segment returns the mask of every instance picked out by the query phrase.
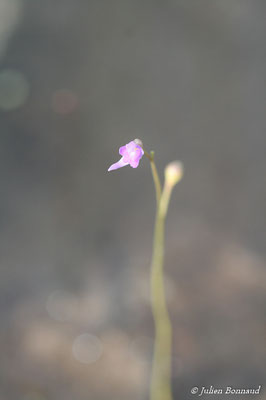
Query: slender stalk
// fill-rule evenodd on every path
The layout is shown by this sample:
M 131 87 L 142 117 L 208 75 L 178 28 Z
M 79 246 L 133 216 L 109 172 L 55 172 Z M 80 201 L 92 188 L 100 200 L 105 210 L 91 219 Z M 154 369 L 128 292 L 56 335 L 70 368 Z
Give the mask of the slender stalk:
M 166 302 L 163 275 L 164 251 L 164 234 L 165 220 L 172 188 L 165 183 L 163 192 L 161 192 L 161 184 L 154 161 L 153 154 L 150 160 L 151 164 L 151 168 L 155 186 L 157 202 L 157 207 L 154 236 L 152 264 L 151 265 L 151 299 L 155 328 L 155 339 L 150 391 L 150 400 L 172 400 L 171 381 L 171 358 L 172 336 L 172 329 Z
M 157 169 L 154 160 L 154 154 L 152 151 L 151 155 L 152 154 L 150 161 L 151 169 L 155 186 L 156 193 L 157 209 L 159 208 L 159 205 L 161 197 L 161 184 Z

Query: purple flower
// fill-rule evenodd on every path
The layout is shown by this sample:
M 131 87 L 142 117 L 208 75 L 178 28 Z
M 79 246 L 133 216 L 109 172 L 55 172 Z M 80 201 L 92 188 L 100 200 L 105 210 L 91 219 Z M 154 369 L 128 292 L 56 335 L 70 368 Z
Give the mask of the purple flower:
M 139 162 L 142 157 L 144 153 L 144 152 L 140 145 L 135 142 L 136 141 L 132 141 L 127 144 L 126 145 L 119 148 L 119 154 L 122 156 L 120 160 L 114 164 L 111 165 L 108 170 L 109 171 L 113 170 L 129 165 L 133 168 L 137 168 L 139 164 Z

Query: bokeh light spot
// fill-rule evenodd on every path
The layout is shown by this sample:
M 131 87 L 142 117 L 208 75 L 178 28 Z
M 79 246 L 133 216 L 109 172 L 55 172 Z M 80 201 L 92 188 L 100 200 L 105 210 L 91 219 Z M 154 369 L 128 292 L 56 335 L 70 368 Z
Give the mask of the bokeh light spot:
M 18 71 L 14 70 L 6 70 L 8 69 L 0 71 L 0 109 L 7 111 L 16 109 L 23 105 L 26 101 L 28 97 L 29 93 L 29 84 L 24 75 Z
M 103 348 L 102 343 L 98 337 L 97 336 L 86 333 L 84 333 L 79 336 L 74 340 L 72 349 L 74 357 L 79 361 L 82 363 L 89 364 L 96 362 L 99 359 L 102 354 Z

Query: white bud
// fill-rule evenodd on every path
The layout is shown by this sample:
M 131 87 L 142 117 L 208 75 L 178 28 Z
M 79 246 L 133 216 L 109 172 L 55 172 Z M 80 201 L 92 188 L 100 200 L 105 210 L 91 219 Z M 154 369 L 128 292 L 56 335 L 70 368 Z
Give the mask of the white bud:
M 165 181 L 167 185 L 172 186 L 176 185 L 182 178 L 183 176 L 183 165 L 181 162 L 177 161 L 173 161 L 166 166 L 165 171 Z

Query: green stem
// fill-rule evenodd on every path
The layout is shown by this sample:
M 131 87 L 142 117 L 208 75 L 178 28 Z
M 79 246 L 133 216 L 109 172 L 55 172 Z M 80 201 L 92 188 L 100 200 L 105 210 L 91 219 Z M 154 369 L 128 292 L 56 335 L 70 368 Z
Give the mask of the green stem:
M 158 209 L 161 197 L 161 184 L 159 176 L 157 170 L 154 160 L 154 154 L 152 151 L 152 157 L 150 160 L 150 162 L 152 173 L 155 186 L 156 193 L 157 209 Z
M 155 339 L 150 392 L 150 400 L 172 400 L 171 381 L 171 360 L 172 330 L 168 311 L 167 309 L 163 276 L 164 252 L 164 234 L 165 220 L 172 188 L 165 184 L 161 193 L 161 184 L 154 161 L 154 155 L 151 155 L 150 162 L 156 191 L 157 207 L 154 236 L 152 264 L 151 267 L 151 295 L 152 309 L 155 327 Z

